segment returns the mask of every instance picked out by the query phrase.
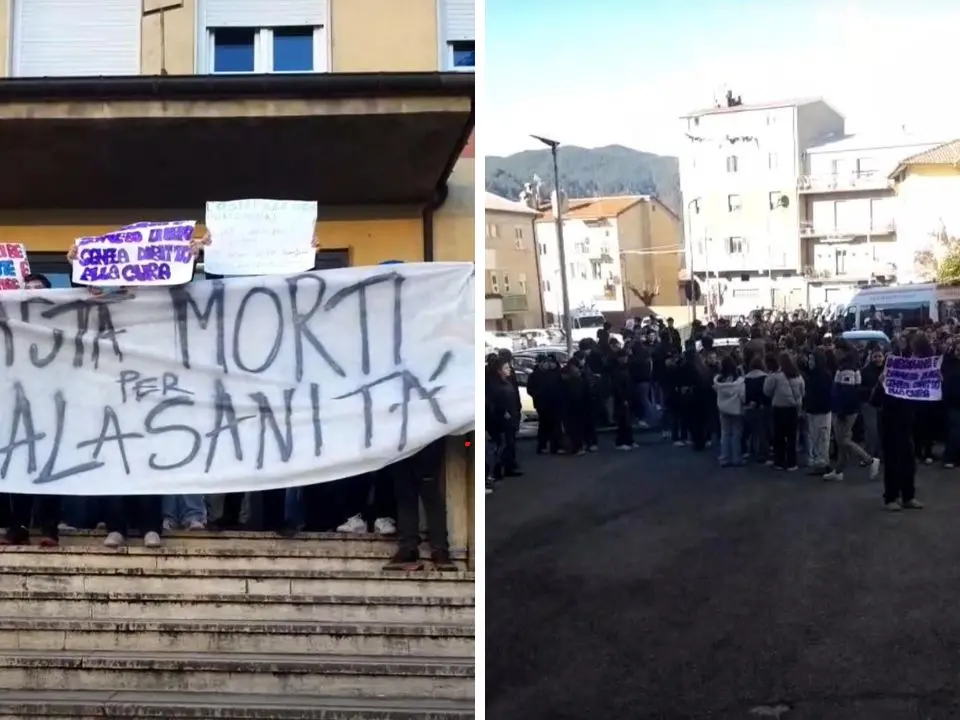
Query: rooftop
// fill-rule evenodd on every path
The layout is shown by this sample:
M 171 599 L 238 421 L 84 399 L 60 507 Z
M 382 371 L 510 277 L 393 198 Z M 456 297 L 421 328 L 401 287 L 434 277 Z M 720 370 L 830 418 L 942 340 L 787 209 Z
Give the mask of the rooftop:
M 896 179 L 907 167 L 917 165 L 949 165 L 960 166 L 960 139 L 941 144 L 935 147 L 910 156 L 901 161 L 889 177 Z
M 668 210 L 664 204 L 651 195 L 631 195 L 629 196 L 618 196 L 570 199 L 562 217 L 567 220 L 596 220 L 616 217 L 635 205 L 642 202 L 654 202 Z M 552 210 L 548 209 L 540 215 L 539 221 L 553 221 Z
M 533 209 L 522 203 L 517 201 L 513 201 L 490 192 L 485 192 L 485 210 L 491 211 L 522 214 L 531 216 L 538 215 L 538 211 Z
M 799 99 L 791 99 L 761 103 L 745 103 L 728 107 L 724 105 L 698 110 L 684 114 L 680 118 L 690 118 L 718 114 L 730 114 L 739 112 L 760 111 L 803 106 L 818 103 L 828 104 L 821 98 L 803 98 Z
M 807 149 L 808 154 L 875 149 L 918 148 L 924 146 L 934 147 L 943 143 L 944 137 L 935 138 L 930 135 L 923 136 L 901 131 L 885 133 L 867 133 L 840 135 L 832 137 L 824 138 L 822 142 Z

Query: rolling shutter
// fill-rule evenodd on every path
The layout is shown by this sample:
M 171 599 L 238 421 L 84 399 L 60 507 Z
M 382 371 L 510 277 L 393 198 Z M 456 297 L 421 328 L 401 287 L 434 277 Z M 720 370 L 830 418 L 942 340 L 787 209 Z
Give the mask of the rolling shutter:
M 12 46 L 12 75 L 20 77 L 109 76 L 136 75 L 140 73 L 141 3 L 125 0 L 15 0 L 13 11 Z
M 469 41 L 475 41 L 475 0 L 440 0 L 443 25 L 443 32 L 444 42 Z
M 200 29 L 235 27 L 254 28 L 266 28 L 304 26 L 327 26 L 327 0 L 200 0 Z

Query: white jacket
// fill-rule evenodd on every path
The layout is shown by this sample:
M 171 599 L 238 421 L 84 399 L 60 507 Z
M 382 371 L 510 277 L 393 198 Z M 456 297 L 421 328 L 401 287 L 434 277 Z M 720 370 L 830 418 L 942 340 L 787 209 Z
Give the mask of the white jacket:
M 717 405 L 720 413 L 731 415 L 743 415 L 743 407 L 746 400 L 746 390 L 744 378 L 741 376 L 733 380 L 728 380 L 722 381 L 718 375 L 714 380 L 714 386 L 717 396 Z

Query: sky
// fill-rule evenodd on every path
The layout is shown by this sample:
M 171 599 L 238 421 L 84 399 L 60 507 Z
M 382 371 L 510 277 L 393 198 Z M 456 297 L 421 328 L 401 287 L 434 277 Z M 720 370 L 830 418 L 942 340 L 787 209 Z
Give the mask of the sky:
M 478 138 L 485 155 L 502 155 L 542 146 L 529 138 L 530 132 L 553 138 L 564 144 L 594 147 L 615 144 L 663 154 L 678 154 L 683 136 L 679 115 L 712 106 L 714 95 L 728 87 L 747 104 L 795 98 L 822 97 L 847 118 L 847 132 L 887 132 L 906 126 L 910 132 L 944 134 L 949 140 L 960 136 L 960 87 L 956 46 L 960 30 L 960 3 L 952 0 L 552 0 L 485 0 L 485 29 L 478 117 Z

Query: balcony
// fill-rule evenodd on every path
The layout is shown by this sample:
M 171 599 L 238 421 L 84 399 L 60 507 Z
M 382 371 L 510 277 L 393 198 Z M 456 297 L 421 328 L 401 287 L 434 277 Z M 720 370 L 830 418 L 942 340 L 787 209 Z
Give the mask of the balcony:
M 506 294 L 502 296 L 502 310 L 504 314 L 513 314 L 526 312 L 529 308 L 528 297 L 524 294 Z
M 863 172 L 843 173 L 820 175 L 803 175 L 798 178 L 798 192 L 811 194 L 816 193 L 844 192 L 891 189 L 894 185 L 893 181 L 882 173 L 874 171 Z
M 829 238 L 838 242 L 849 241 L 856 237 L 879 236 L 891 234 L 896 231 L 895 221 L 888 221 L 874 223 L 872 227 L 852 227 L 848 228 L 824 225 L 816 225 L 812 222 L 806 221 L 800 223 L 800 236 L 807 238 Z

